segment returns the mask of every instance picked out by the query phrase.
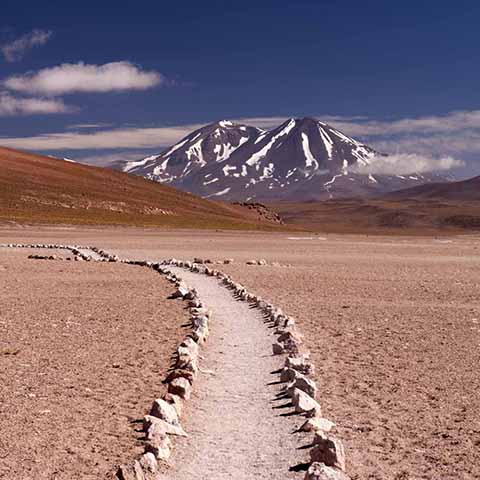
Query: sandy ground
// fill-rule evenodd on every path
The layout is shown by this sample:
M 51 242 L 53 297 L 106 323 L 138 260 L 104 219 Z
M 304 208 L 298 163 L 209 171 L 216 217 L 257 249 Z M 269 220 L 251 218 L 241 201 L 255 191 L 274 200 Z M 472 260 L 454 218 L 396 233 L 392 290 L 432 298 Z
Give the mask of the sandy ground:
M 338 424 L 339 436 L 346 441 L 349 474 L 358 479 L 480 479 L 480 378 L 477 371 L 480 360 L 480 308 L 478 296 L 479 266 L 436 262 L 433 257 L 400 262 L 376 262 L 358 257 L 356 262 L 326 261 L 318 268 L 299 267 L 281 272 L 270 267 L 260 268 L 231 267 L 227 269 L 252 289 L 281 306 L 296 318 L 316 366 L 324 413 Z
M 188 406 L 188 418 L 184 424 L 190 438 L 177 441 L 168 478 L 172 480 L 224 480 L 228 479 L 251 480 L 303 479 L 305 473 L 294 468 L 308 460 L 308 450 L 299 450 L 301 446 L 311 443 L 311 436 L 295 433 L 306 420 L 302 416 L 294 415 L 290 399 L 282 396 L 284 384 L 279 384 L 279 375 L 274 373 L 283 366 L 284 358 L 272 355 L 272 344 L 275 338 L 259 311 L 242 302 L 235 300 L 232 295 L 217 279 L 170 267 L 192 287 L 196 288 L 202 300 L 212 311 L 211 334 L 203 352 L 202 368 L 207 370 L 195 385 L 194 394 Z
M 479 237 L 410 238 L 293 234 L 249 234 L 245 233 L 106 230 L 2 229 L 0 233 L 0 242 L 15 240 L 67 241 L 71 238 L 83 243 L 93 243 L 131 257 L 156 259 L 174 256 L 178 258 L 208 257 L 212 259 L 235 258 L 236 265 L 222 267 L 257 293 L 274 302 L 296 317 L 317 367 L 323 413 L 338 423 L 338 435 L 345 440 L 347 451 L 347 469 L 354 479 L 386 479 L 405 480 L 424 479 L 471 480 L 480 478 L 480 380 L 477 372 L 480 361 L 480 248 Z M 248 266 L 242 263 L 251 258 L 260 258 L 291 265 L 290 267 Z
M 130 460 L 143 451 L 140 442 L 139 425 L 132 422 L 146 414 L 153 400 L 163 391 L 162 380 L 169 364 L 169 358 L 182 336 L 181 325 L 187 318 L 181 302 L 166 300 L 172 288 L 161 276 L 142 268 L 122 265 L 64 261 L 27 260 L 31 250 L 0 249 L 0 478 L 20 480 L 88 480 L 109 478 L 119 464 Z

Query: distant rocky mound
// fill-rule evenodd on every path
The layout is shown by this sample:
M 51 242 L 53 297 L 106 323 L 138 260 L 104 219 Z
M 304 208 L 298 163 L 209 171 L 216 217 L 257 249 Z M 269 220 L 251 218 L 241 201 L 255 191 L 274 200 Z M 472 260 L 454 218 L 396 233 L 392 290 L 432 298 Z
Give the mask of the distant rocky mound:
M 285 224 L 280 216 L 280 215 L 265 205 L 257 202 L 234 202 L 233 205 L 237 205 L 241 207 L 245 208 L 253 212 L 258 216 L 259 220 L 264 220 L 272 223 Z

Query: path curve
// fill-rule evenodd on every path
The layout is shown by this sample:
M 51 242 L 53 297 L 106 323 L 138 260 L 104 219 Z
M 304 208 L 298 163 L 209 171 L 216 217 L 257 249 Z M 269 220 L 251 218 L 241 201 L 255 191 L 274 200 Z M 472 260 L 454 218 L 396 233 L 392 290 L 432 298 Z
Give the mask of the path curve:
M 304 434 L 294 433 L 303 422 L 303 418 L 291 414 L 290 399 L 278 398 L 282 385 L 278 384 L 278 375 L 271 374 L 282 366 L 284 358 L 272 355 L 273 333 L 264 322 L 260 312 L 244 302 L 236 301 L 229 290 L 222 286 L 216 278 L 198 274 L 176 267 L 168 267 L 171 271 L 179 275 L 190 286 L 197 290 L 203 303 L 212 310 L 211 333 L 206 346 L 202 351 L 204 358 L 201 363 L 201 368 L 214 373 L 200 373 L 192 398 L 187 404 L 184 426 L 190 437 L 177 440 L 171 459 L 172 466 L 167 477 L 173 480 L 221 480 L 230 479 L 241 480 L 298 479 L 303 478 L 304 472 L 290 471 L 290 468 L 307 460 L 308 450 L 298 449 L 309 442 Z

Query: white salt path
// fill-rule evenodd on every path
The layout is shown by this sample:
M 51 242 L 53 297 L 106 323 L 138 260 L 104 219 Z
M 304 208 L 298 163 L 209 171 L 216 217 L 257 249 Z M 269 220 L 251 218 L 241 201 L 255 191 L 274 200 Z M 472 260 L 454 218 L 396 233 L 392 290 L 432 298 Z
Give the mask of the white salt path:
M 278 375 L 271 374 L 282 366 L 284 358 L 272 355 L 273 332 L 267 327 L 259 311 L 250 307 L 247 303 L 235 300 L 230 291 L 221 285 L 217 279 L 194 273 L 178 268 L 169 268 L 184 279 L 188 285 L 197 289 L 201 300 L 212 310 L 211 333 L 206 346 L 202 350 L 201 368 L 214 373 L 201 373 L 194 385 L 194 392 L 186 407 L 183 425 L 190 438 L 176 439 L 171 460 L 172 467 L 166 476 L 170 480 L 234 480 L 302 479 L 306 472 L 289 471 L 290 468 L 308 460 L 308 449 L 298 449 L 312 439 L 304 434 L 293 433 L 305 420 L 301 417 L 289 414 L 294 410 L 290 407 L 282 407 L 290 403 L 289 399 L 276 397 L 283 385 L 273 383 L 279 380 Z

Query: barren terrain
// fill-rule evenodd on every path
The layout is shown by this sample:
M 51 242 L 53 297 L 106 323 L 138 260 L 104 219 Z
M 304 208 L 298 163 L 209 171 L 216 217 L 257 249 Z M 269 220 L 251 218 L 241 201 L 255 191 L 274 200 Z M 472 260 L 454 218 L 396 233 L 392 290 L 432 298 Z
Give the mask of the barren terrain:
M 64 224 L 97 225 L 123 225 L 208 228 L 250 229 L 261 228 L 275 228 L 275 221 L 246 208 L 203 199 L 161 184 L 138 177 L 102 168 L 74 163 L 30 153 L 0 147 L 0 224 Z
M 153 400 L 164 390 L 161 382 L 169 365 L 169 359 L 183 334 L 181 326 L 187 318 L 181 303 L 165 299 L 173 289 L 161 276 L 143 268 L 114 264 L 101 264 L 67 261 L 26 259 L 29 254 L 46 252 L 30 250 L 13 250 L 2 248 L 0 252 L 0 436 L 0 478 L 22 480 L 59 480 L 111 478 L 119 464 L 129 461 L 143 451 L 137 423 L 132 423 L 147 413 Z
M 372 237 L 357 235 L 319 235 L 280 233 L 276 234 L 115 229 L 15 229 L 0 230 L 0 241 L 50 241 L 94 244 L 127 257 L 158 259 L 173 257 L 188 259 L 202 257 L 217 260 L 233 257 L 235 264 L 219 266 L 250 288 L 295 316 L 317 368 L 317 377 L 324 414 L 338 424 L 338 436 L 344 440 L 347 452 L 347 471 L 355 479 L 443 479 L 473 480 L 480 477 L 480 380 L 477 372 L 480 361 L 480 302 L 478 294 L 480 279 L 480 250 L 478 237 Z M 246 260 L 265 258 L 270 266 L 246 266 Z
M 465 198 L 452 196 L 452 198 L 408 197 L 402 198 L 399 192 L 380 198 L 359 198 L 331 200 L 321 202 L 295 203 L 280 202 L 270 205 L 280 216 L 290 228 L 296 227 L 313 231 L 347 234 L 354 234 L 365 233 L 379 235 L 396 235 L 407 236 L 430 235 L 448 235 L 476 232 L 480 231 L 480 201 L 477 193 L 477 198 Z

